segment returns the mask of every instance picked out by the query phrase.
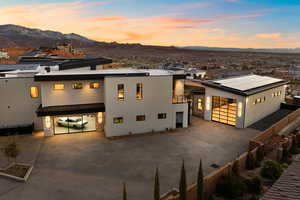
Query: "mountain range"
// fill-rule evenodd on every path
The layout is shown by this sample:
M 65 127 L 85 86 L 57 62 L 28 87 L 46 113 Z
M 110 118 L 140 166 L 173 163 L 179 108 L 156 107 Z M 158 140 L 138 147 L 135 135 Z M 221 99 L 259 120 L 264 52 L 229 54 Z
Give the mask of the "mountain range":
M 37 48 L 41 46 L 53 47 L 58 43 L 71 43 L 76 48 L 98 47 L 100 46 L 111 47 L 122 47 L 120 48 L 128 47 L 145 46 L 138 44 L 120 44 L 115 42 L 111 43 L 95 41 L 74 33 L 66 34 L 54 31 L 48 30 L 34 29 L 16 25 L 10 24 L 5 25 L 0 25 L 0 48 L 22 47 L 31 48 Z M 221 51 L 244 52 L 248 52 L 271 53 L 300 53 L 300 48 L 288 49 L 280 49 L 282 48 L 274 49 L 256 49 L 244 48 L 246 49 L 238 48 L 222 48 L 216 47 L 194 46 L 189 46 L 185 47 L 175 47 L 181 49 L 193 50 L 208 51 Z M 151 48 L 154 46 L 149 46 L 147 47 Z M 155 49 L 160 48 L 156 46 Z M 165 47 L 162 48 L 165 49 Z

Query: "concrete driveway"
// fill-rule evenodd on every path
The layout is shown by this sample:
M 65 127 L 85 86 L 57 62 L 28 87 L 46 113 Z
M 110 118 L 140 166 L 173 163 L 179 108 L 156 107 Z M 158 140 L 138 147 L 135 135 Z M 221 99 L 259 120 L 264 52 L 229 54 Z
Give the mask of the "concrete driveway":
M 186 164 L 188 183 L 195 182 L 199 160 L 201 157 L 204 163 L 204 170 L 206 174 L 216 170 L 209 166 L 214 163 L 221 166 L 234 159 L 237 155 L 247 151 L 249 139 L 259 133 L 255 129 L 238 129 L 225 125 L 193 118 L 193 125 L 187 129 L 180 129 L 171 133 L 150 135 L 113 140 L 109 140 L 96 133 L 87 133 L 57 136 L 46 138 L 27 136 L 20 138 L 24 147 L 35 150 L 29 151 L 37 157 L 32 175 L 27 183 L 18 183 L 0 177 L 0 199 L 7 200 L 65 200 L 69 199 L 76 200 L 88 199 L 115 200 L 122 199 L 122 181 L 127 182 L 128 200 L 152 200 L 155 168 L 159 166 L 160 172 L 161 192 L 164 193 L 175 187 L 178 187 L 179 177 L 182 159 L 184 159 Z M 28 157 L 24 161 L 31 162 Z M 21 156 L 20 161 L 25 157 Z M 0 158 L 0 162 L 5 160 Z

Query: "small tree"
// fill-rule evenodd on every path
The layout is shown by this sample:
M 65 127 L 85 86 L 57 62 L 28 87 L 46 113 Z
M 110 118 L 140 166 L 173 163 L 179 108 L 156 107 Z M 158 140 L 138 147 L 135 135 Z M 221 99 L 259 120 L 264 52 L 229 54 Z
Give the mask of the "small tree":
M 126 184 L 124 181 L 123 186 L 123 200 L 127 200 L 127 195 Z
M 17 144 L 14 139 L 12 142 L 7 145 L 3 148 L 3 151 L 8 160 L 9 163 L 11 158 L 12 159 L 13 159 L 15 163 L 16 161 L 16 160 L 20 152 L 17 146 Z
M 298 142 L 296 136 L 293 136 L 292 139 L 292 144 L 290 149 L 290 153 L 293 154 L 298 154 L 299 152 L 298 146 Z
M 200 160 L 198 172 L 197 183 L 197 200 L 204 200 L 204 178 L 202 164 L 202 160 Z
M 232 170 L 232 171 L 235 175 L 239 175 L 240 173 L 240 165 L 238 157 L 233 163 Z
M 157 167 L 156 170 L 155 177 L 154 192 L 154 200 L 160 200 L 160 190 L 159 175 L 159 171 Z
M 262 162 L 264 158 L 265 154 L 264 145 L 260 145 L 262 146 L 259 146 L 256 152 L 256 158 L 258 162 Z
M 187 199 L 186 196 L 187 183 L 186 182 L 186 172 L 185 170 L 184 159 L 182 163 L 181 174 L 180 178 L 179 191 L 179 200 L 185 200 Z
M 282 158 L 281 162 L 286 163 L 290 160 L 289 159 L 290 154 L 287 146 L 285 144 L 283 147 L 282 154 Z
M 246 162 L 246 169 L 249 170 L 253 170 L 255 168 L 256 162 L 255 164 L 255 159 L 251 151 L 249 151 L 247 155 Z

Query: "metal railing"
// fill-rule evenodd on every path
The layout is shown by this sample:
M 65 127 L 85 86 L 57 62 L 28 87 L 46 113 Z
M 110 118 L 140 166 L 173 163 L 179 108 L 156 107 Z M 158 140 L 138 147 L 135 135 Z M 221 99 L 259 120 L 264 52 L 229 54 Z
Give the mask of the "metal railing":
M 181 104 L 189 102 L 188 101 L 187 97 L 183 95 L 176 95 L 178 96 L 173 96 L 173 98 L 172 103 L 175 104 Z

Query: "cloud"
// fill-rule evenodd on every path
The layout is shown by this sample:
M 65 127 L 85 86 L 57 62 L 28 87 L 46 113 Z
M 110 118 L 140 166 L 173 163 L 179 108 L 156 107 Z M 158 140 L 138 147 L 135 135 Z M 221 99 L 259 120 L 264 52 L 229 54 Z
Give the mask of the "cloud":
M 168 5 L 168 8 L 172 10 L 183 10 L 190 9 L 201 8 L 209 6 L 212 3 L 206 2 L 189 2 L 187 3 L 183 3 L 177 4 L 172 6 Z
M 156 18 L 156 20 L 162 23 L 171 24 L 190 24 L 205 23 L 212 22 L 212 20 L 208 19 L 188 19 L 176 18 L 160 17 L 161 18 Z
M 256 34 L 256 37 L 260 39 L 276 39 L 281 38 L 282 34 L 280 33 L 259 33 L 261 34 Z

